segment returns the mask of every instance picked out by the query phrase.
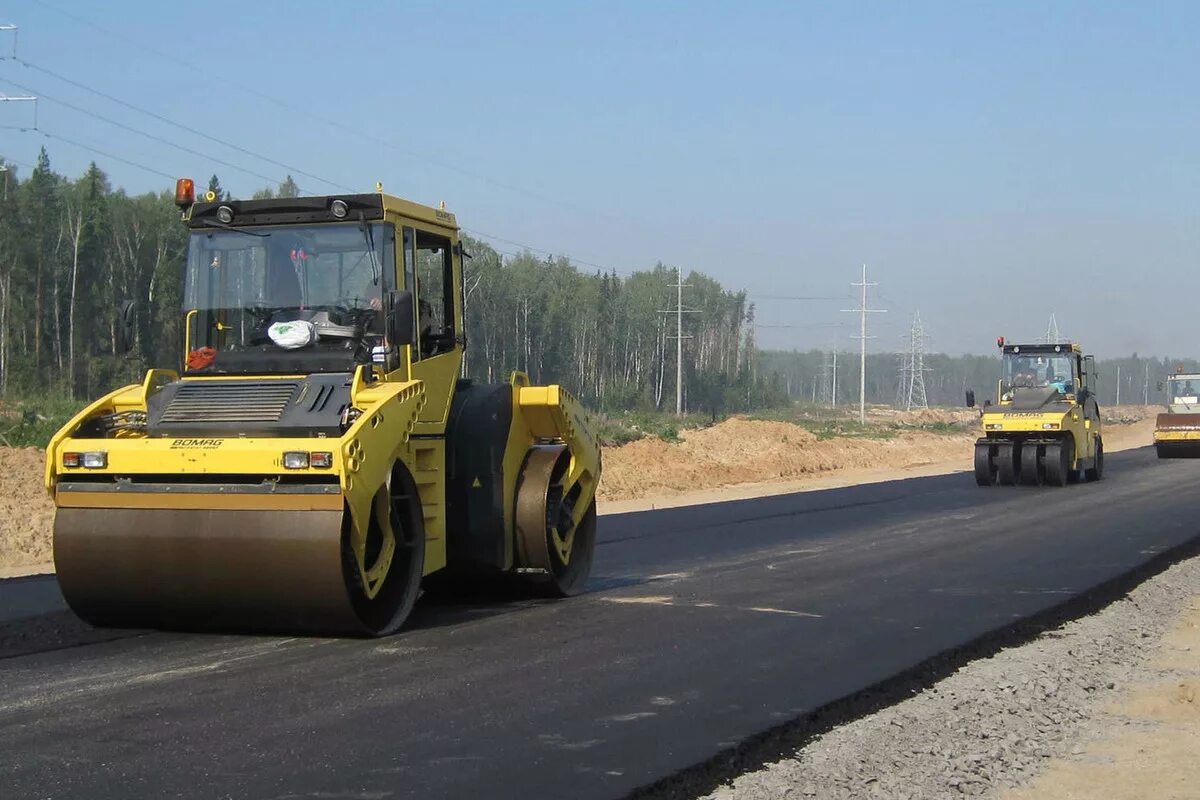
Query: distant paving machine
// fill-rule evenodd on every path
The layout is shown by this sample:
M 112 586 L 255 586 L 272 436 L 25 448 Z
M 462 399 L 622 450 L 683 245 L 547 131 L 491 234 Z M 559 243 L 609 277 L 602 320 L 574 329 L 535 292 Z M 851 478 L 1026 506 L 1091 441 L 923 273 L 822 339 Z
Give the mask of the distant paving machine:
M 1155 449 L 1159 458 L 1184 458 L 1200 457 L 1200 373 L 1188 373 L 1177 371 L 1168 376 L 1166 388 L 1168 401 L 1167 406 L 1168 412 L 1157 415 L 1154 436 Z
M 96 626 L 256 629 L 386 635 L 402 627 L 425 579 L 449 576 L 447 587 L 509 573 L 538 593 L 563 596 L 581 591 L 592 565 L 601 452 L 581 404 L 560 386 L 533 386 L 521 372 L 502 385 L 479 385 L 459 378 L 464 352 L 462 248 L 454 215 L 382 193 L 243 201 L 195 200 L 194 183 L 182 178 L 175 195 L 190 234 L 183 289 L 182 370 L 151 369 L 141 383 L 119 389 L 88 406 L 55 435 L 48 448 L 45 482 L 56 504 L 54 555 L 59 583 L 71 609 Z M 136 315 L 126 303 L 119 328 L 128 342 Z
M 981 486 L 1023 484 L 1060 486 L 1084 478 L 1094 482 L 1102 477 L 1104 458 L 1100 415 L 1094 388 L 1096 376 L 1093 356 L 1084 356 L 1078 344 L 1009 345 L 1001 338 L 997 342 L 1002 352 L 1002 375 L 998 387 L 998 405 L 985 404 L 981 417 L 984 436 L 975 443 L 974 470 L 977 483 Z M 968 393 L 968 405 L 974 405 L 974 397 Z

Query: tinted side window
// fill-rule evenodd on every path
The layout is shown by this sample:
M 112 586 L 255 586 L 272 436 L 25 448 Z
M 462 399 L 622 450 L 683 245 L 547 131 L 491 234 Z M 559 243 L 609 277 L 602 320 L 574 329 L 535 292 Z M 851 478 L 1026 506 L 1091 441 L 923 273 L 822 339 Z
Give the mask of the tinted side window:
M 453 279 L 451 247 L 449 238 L 421 231 L 416 231 L 416 281 L 418 301 L 418 323 L 421 357 L 427 357 L 453 349 L 455 340 Z

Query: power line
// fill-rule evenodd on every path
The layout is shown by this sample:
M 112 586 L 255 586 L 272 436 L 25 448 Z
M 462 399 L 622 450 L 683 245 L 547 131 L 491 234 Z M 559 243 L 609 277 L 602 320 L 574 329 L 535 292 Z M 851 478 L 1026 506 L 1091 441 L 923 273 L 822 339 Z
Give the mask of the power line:
M 12 57 L 16 57 L 18 36 L 19 29 L 17 25 L 13 24 L 4 23 L 0 25 L 0 33 L 8 32 L 12 32 Z M 0 60 L 4 60 L 5 56 L 0 56 Z
M 36 129 L 38 122 L 38 97 L 34 96 L 11 96 L 0 93 L 0 102 L 32 102 L 33 106 L 33 128 Z M 29 130 L 29 126 L 11 125 L 0 126 L 0 129 L 24 131 Z
M 405 148 L 390 140 L 382 138 L 332 119 L 313 115 L 311 109 L 301 108 L 292 103 L 259 91 L 243 84 L 234 84 L 233 88 L 293 112 L 299 112 L 332 128 L 392 149 L 410 158 L 428 163 L 482 182 L 555 205 L 572 207 L 592 215 L 599 214 L 615 220 L 612 215 L 593 209 L 586 209 L 568 201 L 554 198 L 483 174 L 431 156 L 426 153 Z M 39 0 L 41 5 L 80 24 L 136 46 L 150 53 L 196 72 L 203 73 L 207 69 L 178 56 L 153 47 L 117 31 L 105 27 L 89 19 L 67 11 L 43 0 Z
M 0 78 L 0 81 L 24 91 L 33 92 L 40 98 L 122 129 L 197 157 L 203 158 L 242 173 L 259 178 L 277 186 L 282 185 L 281 181 L 250 169 L 223 160 L 215 156 L 192 149 L 166 138 L 155 135 L 60 99 L 51 96 L 6 78 Z M 38 130 L 36 120 L 32 130 Z
M 89 145 L 40 129 L 27 131 L 38 134 L 48 139 L 59 141 L 102 156 L 168 179 L 173 180 L 177 177 L 154 168 L 93 147 Z
M 592 267 L 605 272 L 610 272 L 629 276 L 633 273 L 576 258 L 567 253 L 561 252 L 555 252 L 540 248 L 474 229 L 463 227 L 462 231 L 478 236 L 502 242 L 550 257 L 561 256 L 566 257 L 574 263 Z
M 165 124 L 310 179 L 347 191 L 354 191 L 352 188 L 256 152 L 219 137 L 206 133 L 39 65 L 17 57 L 15 40 L 11 59 L 26 68 L 34 70 L 79 89 Z M 487 176 L 401 148 L 393 142 L 370 135 L 358 129 L 332 120 L 312 117 L 332 127 L 395 149 L 408 155 L 503 188 L 561 205 L 572 205 Z M 59 100 L 53 100 L 59 104 L 154 140 L 278 185 L 278 181 L 256 172 L 171 142 Z M 177 56 L 157 49 L 43 1 L 42 5 L 55 12 L 114 37 L 133 44 L 156 55 L 195 70 L 201 68 Z M 578 258 L 565 251 L 558 253 L 476 230 L 463 228 L 466 232 L 523 248 L 549 256 L 562 255 L 575 264 L 628 276 L 633 273 Z M 55 138 L 149 172 L 171 178 L 176 177 L 138 163 L 40 130 L 35 123 L 34 129 L 50 138 Z M 311 116 L 311 111 L 242 85 L 234 87 L 293 111 L 303 111 Z
M 352 188 L 311 173 L 300 168 L 247 149 L 236 144 L 204 132 L 151 111 L 43 67 L 19 58 L 13 57 L 15 61 L 25 67 L 37 71 L 62 82 L 178 129 L 273 165 L 330 186 L 352 192 Z
M 268 158 L 240 146 L 202 132 L 120 99 L 22 59 L 13 59 L 22 65 L 42 72 L 54 78 L 167 124 L 264 161 L 288 169 L 295 173 L 346 191 L 355 191 L 349 187 L 310 173 L 300 168 Z M 279 181 L 247 169 L 185 147 L 70 104 L 47 96 L 51 100 L 72 109 L 92 116 L 114 125 L 197 156 L 210 159 L 226 166 L 279 185 Z M 462 228 L 469 233 L 507 243 L 549 256 L 564 255 L 573 262 L 605 271 L 628 275 L 632 273 L 573 257 L 568 253 L 557 253 L 477 230 Z M 8 79 L 3 80 L 21 89 L 21 85 Z
M 15 41 L 11 59 L 29 69 L 35 70 L 74 87 L 166 124 L 291 172 L 346 191 L 355 191 L 349 187 L 248 149 L 227 140 L 205 133 L 39 65 L 17 57 Z M 238 89 L 289 110 L 300 111 L 332 127 L 391 148 L 408 155 L 493 185 L 560 205 L 572 204 L 515 186 L 434 158 L 402 148 L 391 141 L 370 135 L 361 130 L 327 118 L 313 117 L 310 109 L 301 109 L 293 104 L 243 85 L 234 85 Z M 177 56 L 158 49 L 42 0 L 41 4 L 54 12 L 113 37 L 135 45 L 160 57 L 195 70 L 201 67 Z M 557 253 L 476 230 L 462 228 L 466 232 L 503 242 L 549 256 L 561 255 L 570 259 L 573 263 L 628 276 L 633 273 L 574 257 L 568 252 Z M 102 120 L 200 157 L 207 158 L 231 168 L 278 185 L 278 181 L 230 163 L 178 145 L 106 118 Z M 54 101 L 83 113 L 99 116 L 60 101 Z M 125 159 L 110 156 L 124 163 L 135 164 Z M 165 174 L 151 169 L 156 174 Z
M 842 300 L 847 299 L 847 296 L 799 296 L 777 295 L 767 295 L 751 294 L 747 297 L 757 300 L 804 301 L 819 301 Z

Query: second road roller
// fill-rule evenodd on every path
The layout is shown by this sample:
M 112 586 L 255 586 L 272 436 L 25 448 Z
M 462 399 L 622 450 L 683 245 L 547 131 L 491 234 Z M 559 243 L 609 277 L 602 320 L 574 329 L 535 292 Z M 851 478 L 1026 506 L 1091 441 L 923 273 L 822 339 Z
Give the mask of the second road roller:
M 1180 368 L 1168 376 L 1166 389 L 1168 398 L 1167 411 L 1157 415 L 1153 438 L 1158 458 L 1200 458 L 1200 373 L 1187 373 Z
M 1002 338 L 996 340 L 1002 354 L 1002 376 L 998 384 L 997 405 L 986 404 L 980 416 L 984 435 L 977 440 L 974 451 L 974 474 L 980 486 L 1023 484 L 1060 486 L 1083 479 L 1094 481 L 1102 479 L 1104 454 L 1100 412 L 1095 393 L 1096 370 L 1093 356 L 1084 355 L 1078 344 L 1009 344 Z M 973 405 L 974 398 L 969 396 L 968 403 Z
M 463 248 L 454 214 L 383 193 L 228 201 L 209 195 L 197 203 L 193 181 L 180 179 L 175 199 L 189 233 L 183 288 L 181 359 L 176 369 L 150 369 L 140 383 L 118 389 L 89 405 L 58 432 L 48 446 L 45 481 L 57 507 L 53 554 L 62 593 L 77 615 L 98 626 L 281 631 L 383 636 L 401 628 L 426 580 L 449 574 L 451 586 L 506 575 L 540 594 L 567 596 L 581 591 L 591 569 L 601 452 L 582 404 L 560 385 L 536 386 L 521 372 L 504 384 L 484 385 L 460 379 L 466 342 L 463 312 Z M 127 303 L 119 324 L 128 348 L 137 309 Z

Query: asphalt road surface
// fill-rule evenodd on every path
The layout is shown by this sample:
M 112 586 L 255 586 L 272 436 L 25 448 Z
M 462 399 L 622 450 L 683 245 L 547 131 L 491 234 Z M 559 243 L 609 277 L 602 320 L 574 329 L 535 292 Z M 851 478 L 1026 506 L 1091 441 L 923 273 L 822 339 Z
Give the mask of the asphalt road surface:
M 1150 448 L 1110 456 L 1104 482 L 1057 489 L 977 488 L 967 473 L 711 505 L 601 517 L 593 591 L 572 600 L 420 605 L 413 629 L 383 641 L 128 633 L 107 641 L 50 640 L 0 660 L 0 788 L 11 798 L 529 798 L 615 798 L 708 758 L 747 737 L 888 678 L 924 659 L 1066 600 L 1200 534 L 1200 462 L 1156 460 Z M 15 589 L 0 585 L 0 602 Z

